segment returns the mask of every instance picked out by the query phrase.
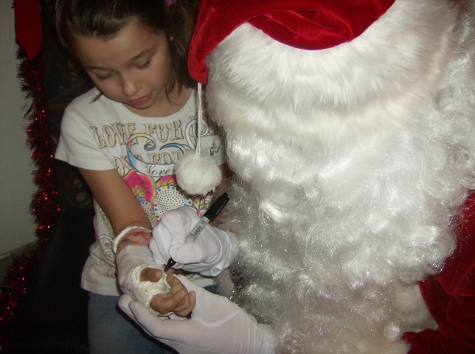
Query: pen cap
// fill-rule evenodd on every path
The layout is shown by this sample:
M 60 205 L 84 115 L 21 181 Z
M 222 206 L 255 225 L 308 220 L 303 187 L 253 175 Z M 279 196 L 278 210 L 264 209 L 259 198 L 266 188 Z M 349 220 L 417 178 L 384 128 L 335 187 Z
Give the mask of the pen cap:
M 227 193 L 223 193 L 209 208 L 206 212 L 204 216 L 210 221 L 213 221 L 227 204 L 229 200 L 229 197 Z

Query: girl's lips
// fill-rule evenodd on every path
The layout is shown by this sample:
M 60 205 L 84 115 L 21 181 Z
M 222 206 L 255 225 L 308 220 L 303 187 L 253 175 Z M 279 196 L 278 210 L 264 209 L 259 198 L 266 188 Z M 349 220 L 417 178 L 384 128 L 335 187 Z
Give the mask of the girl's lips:
M 150 93 L 147 95 L 134 100 L 128 101 L 129 104 L 133 106 L 139 106 L 144 104 L 150 99 L 151 95 L 151 93 Z

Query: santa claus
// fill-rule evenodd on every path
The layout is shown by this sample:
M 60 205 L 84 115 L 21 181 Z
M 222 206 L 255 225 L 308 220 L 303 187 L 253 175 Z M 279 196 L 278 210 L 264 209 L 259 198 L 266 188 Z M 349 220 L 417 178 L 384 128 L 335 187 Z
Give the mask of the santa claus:
M 191 319 L 184 321 L 160 321 L 124 297 L 120 305 L 154 336 L 185 353 L 419 353 L 475 353 L 475 232 L 471 189 L 475 188 L 475 5 L 474 1 L 423 0 L 268 0 L 250 1 L 202 0 L 197 26 L 190 52 L 191 75 L 206 86 L 209 115 L 224 130 L 229 164 L 235 175 L 222 228 L 233 230 L 239 237 L 239 252 L 229 272 L 221 275 L 220 293 L 234 302 L 198 289 L 182 278 L 188 289 L 197 291 L 196 306 Z

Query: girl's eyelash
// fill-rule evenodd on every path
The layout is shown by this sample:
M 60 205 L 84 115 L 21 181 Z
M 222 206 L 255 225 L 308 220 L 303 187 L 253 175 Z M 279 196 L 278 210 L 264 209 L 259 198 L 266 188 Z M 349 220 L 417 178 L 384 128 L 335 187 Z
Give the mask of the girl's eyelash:
M 151 64 L 151 60 L 150 60 L 145 63 L 141 65 L 137 65 L 137 68 L 140 69 L 144 69 L 150 66 Z
M 137 65 L 136 67 L 140 70 L 141 70 L 145 69 L 151 65 L 151 60 L 150 60 L 145 63 L 141 65 Z M 104 81 L 111 77 L 112 75 L 112 73 L 102 76 L 100 75 L 96 75 L 97 79 L 100 81 Z
M 97 75 L 97 78 L 99 81 L 103 81 L 109 78 L 110 76 L 111 78 L 111 74 L 107 74 L 109 75 L 101 76 Z

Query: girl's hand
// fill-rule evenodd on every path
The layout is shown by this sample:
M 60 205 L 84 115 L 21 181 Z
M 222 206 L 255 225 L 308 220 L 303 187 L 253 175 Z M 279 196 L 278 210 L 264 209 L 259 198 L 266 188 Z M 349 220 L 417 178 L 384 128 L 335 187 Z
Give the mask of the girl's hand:
M 174 312 L 177 316 L 184 317 L 190 314 L 195 306 L 196 300 L 196 296 L 194 291 L 188 292 L 184 285 L 169 270 L 167 277 L 167 283 L 171 286 L 170 293 L 154 295 L 150 303 L 150 307 L 154 310 L 162 314 L 165 314 L 169 312 Z M 141 281 L 147 281 L 156 282 L 160 280 L 162 276 L 162 271 L 158 269 L 148 268 L 142 271 L 141 276 Z

